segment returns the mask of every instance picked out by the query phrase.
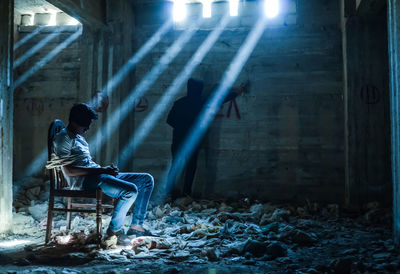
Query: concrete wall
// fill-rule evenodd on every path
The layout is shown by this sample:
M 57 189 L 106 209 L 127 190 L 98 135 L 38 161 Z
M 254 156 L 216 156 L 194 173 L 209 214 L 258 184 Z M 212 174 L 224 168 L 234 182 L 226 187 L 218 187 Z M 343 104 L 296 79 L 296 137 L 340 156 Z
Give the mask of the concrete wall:
M 281 16 L 269 22 L 261 38 L 234 85 L 250 80 L 250 92 L 236 99 L 238 112 L 232 104 L 230 116 L 228 110 L 231 103 L 225 105 L 211 126 L 200 154 L 194 192 L 204 196 L 231 197 L 242 195 L 263 199 L 282 200 L 294 199 L 302 201 L 306 198 L 328 202 L 342 202 L 344 190 L 343 147 L 343 112 L 341 40 L 339 6 L 335 1 L 298 1 L 286 0 Z M 46 135 L 49 122 L 56 117 L 66 121 L 70 106 L 76 101 L 89 101 L 123 65 L 155 32 L 170 16 L 171 3 L 165 2 L 137 4 L 133 9 L 125 0 L 107 3 L 107 28 L 97 31 L 84 31 L 84 38 L 71 45 L 16 90 L 15 169 L 19 175 L 25 175 L 23 171 L 37 158 L 46 146 Z M 204 21 L 199 29 L 143 97 L 122 122 L 118 130 L 112 134 L 95 158 L 102 164 L 108 164 L 119 155 L 126 144 L 133 138 L 134 128 L 138 128 L 164 92 L 220 19 L 222 13 L 227 7 L 226 2 L 213 5 L 214 16 L 209 22 Z M 247 2 L 240 9 L 241 16 L 232 19 L 216 43 L 192 75 L 205 81 L 206 90 L 219 81 L 229 64 L 261 14 L 256 2 Z M 127 164 L 124 170 L 147 171 L 154 175 L 158 187 L 171 160 L 170 149 L 172 130 L 165 122 L 167 112 L 171 107 L 174 100 L 185 94 L 185 87 L 165 107 L 166 112 Z M 151 70 L 168 48 L 187 28 L 186 24 L 175 25 L 112 93 L 106 89 L 102 91 L 110 95 L 108 108 L 93 128 L 91 136 L 120 105 L 135 85 Z M 52 48 L 56 45 L 51 43 L 16 70 L 16 79 Z M 18 56 L 48 35 L 41 31 L 33 40 L 18 52 Z M 194 4 L 190 7 L 192 17 L 200 14 L 200 5 Z M 64 33 L 52 43 L 59 42 L 71 33 Z M 38 167 L 39 172 L 43 172 L 42 166 Z
M 307 198 L 327 202 L 342 202 L 344 191 L 344 167 L 342 67 L 340 17 L 339 2 L 311 0 L 288 1 L 281 16 L 268 24 L 259 42 L 236 81 L 236 85 L 249 80 L 251 84 L 249 93 L 237 98 L 238 114 L 232 106 L 230 117 L 228 113 L 229 103 L 225 105 L 211 126 L 200 155 L 194 191 L 205 196 L 227 197 L 248 196 L 261 199 L 282 200 L 292 199 L 302 201 Z M 203 79 L 207 88 L 218 82 L 259 16 L 257 2 L 247 2 L 241 8 L 239 18 L 234 18 L 192 76 Z M 170 149 L 172 130 L 165 122 L 165 113 L 134 156 L 134 171 L 150 171 L 156 177 L 156 183 L 160 184 L 163 175 L 171 160 Z M 210 23 L 206 23 L 194 35 L 142 99 L 136 111 L 135 126 L 139 126 L 188 60 L 210 32 Z M 137 48 L 148 40 L 167 18 L 170 7 L 159 4 L 144 4 L 137 7 L 135 42 Z M 136 82 L 140 81 L 185 29 L 184 23 L 180 25 L 166 35 L 162 40 L 136 68 Z M 200 12 L 199 5 L 191 5 L 192 13 Z M 223 10 L 224 3 L 214 5 L 213 10 Z M 175 99 L 186 94 L 184 87 Z M 172 105 L 171 101 L 166 107 L 168 111 Z
M 62 119 L 66 124 L 69 110 L 73 104 L 80 101 L 79 85 L 80 81 L 80 46 L 81 42 L 78 38 L 70 45 L 64 49 L 19 86 L 15 90 L 14 107 L 15 105 L 14 126 L 15 133 L 14 138 L 14 162 L 15 178 L 19 178 L 26 175 L 32 175 L 25 173 L 29 167 L 41 154 L 45 149 L 47 161 L 47 132 L 50 122 L 57 118 Z M 63 29 L 60 27 L 45 27 L 36 35 L 18 48 L 14 61 L 21 57 L 44 39 L 56 31 L 63 30 L 58 35 L 14 70 L 14 77 L 16 81 L 23 75 L 35 66 L 40 61 L 45 59 L 48 54 L 77 31 L 78 26 L 70 26 Z M 21 26 L 19 29 L 19 38 L 22 39 L 36 29 L 36 27 L 30 26 Z M 30 170 L 38 174 L 44 174 L 44 161 L 38 163 L 35 168 Z

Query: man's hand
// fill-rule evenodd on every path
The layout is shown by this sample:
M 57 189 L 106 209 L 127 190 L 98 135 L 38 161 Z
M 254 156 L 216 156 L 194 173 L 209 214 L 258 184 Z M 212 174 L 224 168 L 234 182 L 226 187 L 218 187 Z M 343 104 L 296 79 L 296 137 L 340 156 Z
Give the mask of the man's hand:
M 111 166 L 107 166 L 102 168 L 103 174 L 108 174 L 113 176 L 117 176 L 119 172 L 119 169 L 117 167 L 112 164 Z

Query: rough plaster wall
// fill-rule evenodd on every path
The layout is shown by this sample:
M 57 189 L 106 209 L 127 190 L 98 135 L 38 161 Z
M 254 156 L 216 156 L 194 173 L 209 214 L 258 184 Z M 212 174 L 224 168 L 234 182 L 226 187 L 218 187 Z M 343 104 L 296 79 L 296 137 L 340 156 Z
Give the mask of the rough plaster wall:
M 236 84 L 249 80 L 251 84 L 250 92 L 236 99 L 240 115 L 240 120 L 233 107 L 229 118 L 227 114 L 229 103 L 225 104 L 219 115 L 211 126 L 199 158 L 197 175 L 195 181 L 194 191 L 209 196 L 233 196 L 244 195 L 264 199 L 283 200 L 308 198 L 317 200 L 342 202 L 344 185 L 343 150 L 343 110 L 340 17 L 338 1 L 308 1 L 298 1 L 290 23 L 267 27 L 256 48 L 240 74 Z M 241 18 L 238 28 L 229 28 L 224 32 L 192 76 L 205 80 L 206 88 L 219 81 L 230 62 L 249 32 L 248 22 L 254 22 L 255 18 Z M 135 155 L 135 170 L 152 172 L 159 184 L 165 170 L 170 162 L 170 148 L 172 129 L 165 123 L 166 113 Z M 136 125 L 139 125 L 194 52 L 211 31 L 199 30 L 141 101 L 141 105 L 148 105 L 147 110 L 136 113 Z M 144 61 L 137 66 L 136 75 L 138 83 L 182 31 L 176 30 L 168 33 Z M 137 20 L 137 45 L 143 44 L 162 22 L 151 21 L 143 6 L 140 13 L 145 15 Z M 159 18 L 163 8 L 156 9 L 152 6 L 153 18 Z M 177 98 L 186 94 L 184 88 Z M 249 8 L 257 2 L 247 2 Z
M 47 132 L 50 122 L 56 118 L 61 119 L 67 124 L 69 110 L 73 104 L 79 101 L 79 95 L 80 49 L 80 40 L 78 39 L 63 50 L 49 62 L 19 87 L 15 89 L 15 95 L 14 104 L 15 108 L 14 117 L 14 163 L 15 177 L 18 178 L 24 175 L 24 172 L 30 163 L 36 159 L 45 148 L 47 151 Z M 35 54 L 14 71 L 14 78 L 16 79 L 34 65 L 68 37 L 75 32 L 77 27 L 70 27 L 68 30 L 64 31 Z M 30 49 L 39 42 L 52 33 L 56 27 L 47 27 L 19 48 L 16 55 L 15 60 Z M 35 27 L 21 27 L 19 35 L 21 40 L 26 35 L 33 31 Z M 38 174 L 44 174 L 44 167 L 38 167 Z

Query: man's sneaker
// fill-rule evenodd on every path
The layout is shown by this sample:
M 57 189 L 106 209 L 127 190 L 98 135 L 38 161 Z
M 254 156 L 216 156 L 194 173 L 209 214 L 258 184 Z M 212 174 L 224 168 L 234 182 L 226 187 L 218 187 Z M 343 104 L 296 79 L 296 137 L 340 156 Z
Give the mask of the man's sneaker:
M 127 236 L 133 237 L 150 236 L 156 236 L 154 235 L 148 230 L 144 229 L 144 231 L 140 231 L 135 229 L 130 228 L 127 232 Z
M 130 245 L 131 241 L 131 237 L 130 239 L 127 235 L 125 235 L 122 229 L 117 231 L 112 231 L 109 227 L 106 232 L 106 233 L 108 237 L 115 236 L 117 237 L 117 244 L 120 245 Z

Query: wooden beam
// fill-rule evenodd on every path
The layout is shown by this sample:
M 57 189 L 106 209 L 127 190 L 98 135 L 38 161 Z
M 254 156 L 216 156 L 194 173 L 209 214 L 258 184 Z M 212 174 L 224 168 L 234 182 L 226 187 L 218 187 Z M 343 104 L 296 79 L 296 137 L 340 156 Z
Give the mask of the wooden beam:
M 51 0 L 46 0 L 69 15 L 73 17 L 79 21 L 83 24 L 93 29 L 101 28 L 105 26 L 105 17 L 106 13 L 104 0 Z
M 357 14 L 361 15 L 366 14 L 375 14 L 379 13 L 385 8 L 387 1 L 385 0 L 357 0 Z

